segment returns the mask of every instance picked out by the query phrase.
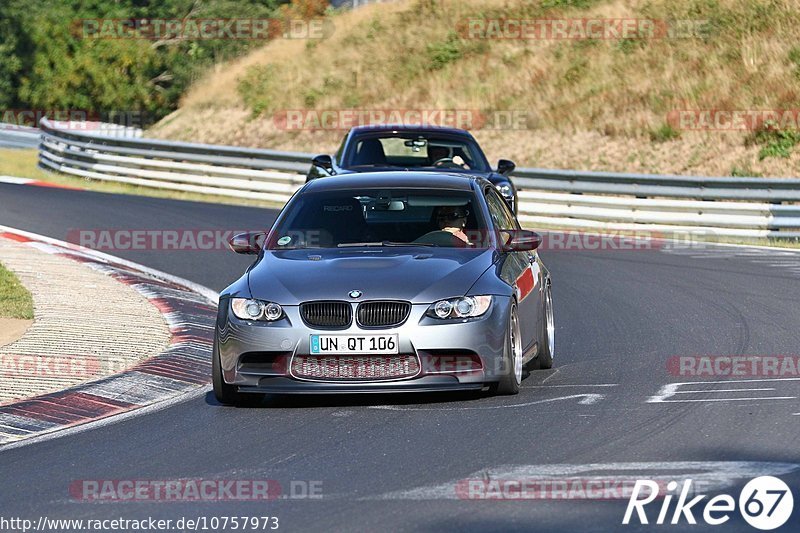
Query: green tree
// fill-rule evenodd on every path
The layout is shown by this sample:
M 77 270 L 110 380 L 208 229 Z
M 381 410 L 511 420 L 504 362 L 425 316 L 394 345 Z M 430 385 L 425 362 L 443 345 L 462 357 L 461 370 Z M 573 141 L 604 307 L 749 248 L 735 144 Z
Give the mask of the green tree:
M 164 0 L 157 2 L 142 0 L 3 0 L 0 4 L 0 108 L 21 108 L 54 110 L 79 109 L 99 112 L 125 110 L 143 111 L 156 120 L 176 108 L 179 98 L 203 68 L 264 43 L 250 40 L 179 40 L 155 41 L 140 39 L 108 39 L 88 38 L 84 29 L 85 21 L 93 19 L 199 19 L 272 18 L 287 0 Z

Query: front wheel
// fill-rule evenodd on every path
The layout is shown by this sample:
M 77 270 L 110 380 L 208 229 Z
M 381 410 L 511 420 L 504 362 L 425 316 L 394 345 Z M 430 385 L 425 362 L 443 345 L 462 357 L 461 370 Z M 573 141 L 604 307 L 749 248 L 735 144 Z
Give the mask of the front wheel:
M 520 333 L 520 327 L 516 302 L 512 302 L 510 311 L 506 336 L 503 365 L 505 367 L 501 369 L 502 376 L 496 390 L 497 394 L 506 395 L 514 395 L 519 393 L 523 370 L 523 362 L 522 341 Z
M 540 345 L 539 353 L 533 361 L 535 369 L 549 369 L 553 367 L 554 345 L 554 330 L 553 303 L 551 285 L 548 280 L 545 291 L 545 307 L 544 311 L 545 315 L 544 325 Z

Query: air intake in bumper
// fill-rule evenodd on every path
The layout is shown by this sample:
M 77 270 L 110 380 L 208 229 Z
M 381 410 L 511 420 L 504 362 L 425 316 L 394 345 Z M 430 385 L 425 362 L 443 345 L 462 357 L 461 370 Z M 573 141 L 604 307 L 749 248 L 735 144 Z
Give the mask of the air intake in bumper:
M 291 363 L 291 373 L 294 377 L 308 379 L 326 381 L 344 381 L 351 380 L 366 381 L 410 378 L 420 373 L 420 366 L 418 358 L 414 355 L 401 355 L 386 356 L 355 355 L 295 356 Z

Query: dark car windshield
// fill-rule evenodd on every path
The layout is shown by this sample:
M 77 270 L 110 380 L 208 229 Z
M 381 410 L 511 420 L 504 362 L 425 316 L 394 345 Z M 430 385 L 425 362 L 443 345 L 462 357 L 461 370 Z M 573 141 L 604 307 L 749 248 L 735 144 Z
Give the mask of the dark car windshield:
M 389 132 L 384 135 L 370 135 L 357 138 L 351 143 L 343 163 L 344 168 L 352 169 L 373 168 L 403 168 L 449 170 L 469 170 L 483 172 L 489 171 L 485 158 L 475 142 L 467 138 L 421 133 L 398 134 Z
M 281 250 L 303 248 L 335 248 L 413 246 L 440 247 L 487 247 L 486 225 L 473 193 L 468 191 L 405 189 L 368 189 L 353 191 L 327 191 L 303 194 L 295 198 L 287 207 L 287 211 L 273 230 L 267 243 L 267 250 Z

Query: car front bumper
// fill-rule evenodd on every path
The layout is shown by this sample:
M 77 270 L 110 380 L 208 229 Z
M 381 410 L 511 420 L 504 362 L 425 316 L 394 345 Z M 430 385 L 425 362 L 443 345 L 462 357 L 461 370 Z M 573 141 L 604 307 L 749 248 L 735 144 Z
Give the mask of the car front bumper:
M 274 323 L 244 321 L 232 316 L 227 298 L 221 301 L 215 340 L 223 377 L 226 383 L 238 386 L 240 392 L 325 394 L 332 393 L 417 392 L 468 390 L 480 390 L 500 380 L 503 374 L 510 371 L 504 357 L 509 299 L 495 296 L 489 310 L 484 316 L 469 320 L 446 322 L 425 316 L 429 304 L 413 304 L 409 317 L 400 327 L 381 329 L 362 329 L 354 323 L 348 329 L 334 330 L 310 328 L 301 318 L 298 306 L 284 306 L 285 317 Z M 293 358 L 297 356 L 316 357 L 310 355 L 310 337 L 314 334 L 341 334 L 354 335 L 377 334 L 397 334 L 400 354 L 415 355 L 420 371 L 409 377 L 372 379 L 331 379 L 298 377 L 291 369 Z M 479 362 L 464 367 L 467 357 Z

